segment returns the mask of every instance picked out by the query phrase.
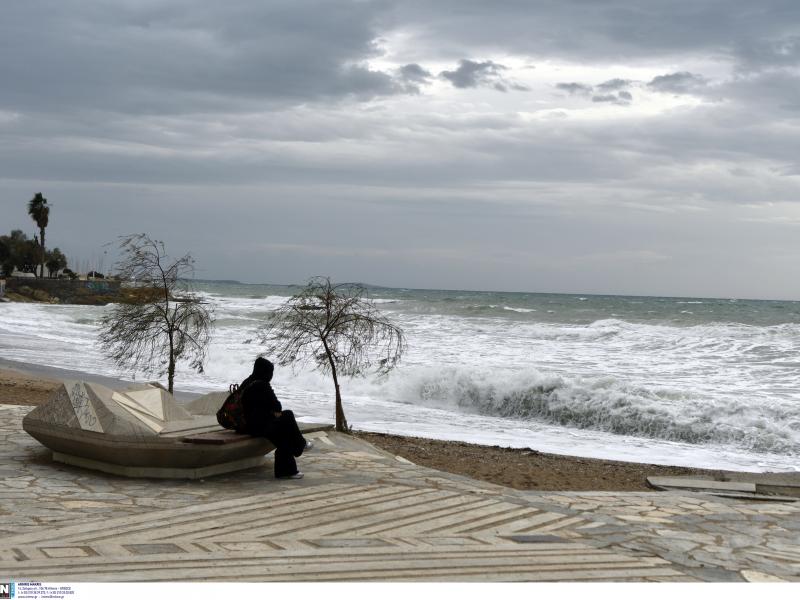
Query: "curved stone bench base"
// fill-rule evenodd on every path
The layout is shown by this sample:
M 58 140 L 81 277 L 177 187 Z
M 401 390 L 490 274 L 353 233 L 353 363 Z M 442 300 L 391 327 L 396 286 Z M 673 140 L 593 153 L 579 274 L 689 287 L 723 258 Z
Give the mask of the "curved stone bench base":
M 170 479 L 199 479 L 245 469 L 263 466 L 266 461 L 264 456 L 251 457 L 224 463 L 217 464 L 204 467 L 194 468 L 153 467 L 139 466 L 129 466 L 98 461 L 91 459 L 57 452 L 53 452 L 52 457 L 54 461 L 126 477 Z

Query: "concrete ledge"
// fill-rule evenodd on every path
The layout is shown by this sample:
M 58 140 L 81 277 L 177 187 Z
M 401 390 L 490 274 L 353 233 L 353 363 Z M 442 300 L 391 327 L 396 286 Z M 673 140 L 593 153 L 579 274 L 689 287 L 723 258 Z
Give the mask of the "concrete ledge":
M 141 478 L 176 479 L 198 479 L 250 468 L 263 466 L 266 461 L 264 455 L 198 468 L 145 467 L 139 466 L 128 466 L 104 462 L 57 452 L 53 452 L 52 459 L 56 461 L 71 465 L 126 477 Z
M 677 490 L 709 493 L 719 496 L 740 499 L 747 499 L 768 501 L 795 502 L 800 496 L 800 486 L 788 480 L 787 475 L 759 474 L 762 480 L 748 481 L 743 480 L 731 481 L 720 481 L 687 477 L 660 477 L 652 476 L 647 478 L 648 484 L 655 489 L 664 491 Z
M 691 478 L 671 477 L 658 477 L 653 476 L 646 478 L 649 484 L 657 489 L 664 489 L 673 488 L 702 491 L 727 492 L 735 492 L 756 493 L 756 487 L 754 483 L 745 482 L 721 481 Z
M 800 485 L 774 484 L 766 484 L 756 483 L 756 490 L 758 494 L 776 495 L 780 495 L 789 497 L 800 498 Z

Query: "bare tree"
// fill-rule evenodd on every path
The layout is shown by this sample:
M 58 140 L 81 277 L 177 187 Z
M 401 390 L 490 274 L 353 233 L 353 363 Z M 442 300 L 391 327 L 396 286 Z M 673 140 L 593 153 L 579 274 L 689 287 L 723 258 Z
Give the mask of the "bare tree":
M 321 372 L 332 375 L 335 388 L 335 414 L 337 431 L 350 431 L 342 405 L 339 376 L 351 377 L 363 375 L 374 367 L 378 373 L 387 373 L 397 365 L 405 349 L 404 333 L 376 308 L 373 302 L 365 297 L 366 290 L 360 284 L 333 284 L 328 277 L 317 277 L 310 280 L 301 291 L 272 313 L 259 331 L 259 339 L 266 347 L 266 353 L 280 365 L 310 363 Z
M 194 261 L 190 254 L 174 260 L 167 256 L 163 242 L 152 239 L 144 233 L 120 237 L 121 260 L 116 265 L 120 279 L 134 282 L 144 291 L 137 303 L 116 304 L 101 322 L 100 342 L 104 349 L 119 366 L 148 371 L 156 370 L 160 375 L 167 374 L 169 393 L 173 391 L 176 362 L 186 360 L 192 368 L 202 373 L 214 320 L 213 310 L 205 305 L 193 291 L 188 277 L 192 276 Z

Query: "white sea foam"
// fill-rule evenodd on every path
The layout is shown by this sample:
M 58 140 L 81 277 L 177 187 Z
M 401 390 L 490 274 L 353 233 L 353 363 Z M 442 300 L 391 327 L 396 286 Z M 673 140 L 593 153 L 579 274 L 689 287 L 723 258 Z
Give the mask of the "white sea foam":
M 710 401 L 703 397 L 670 388 L 632 386 L 613 377 L 587 378 L 569 378 L 532 370 L 525 372 L 509 372 L 451 367 L 444 369 L 427 369 L 414 373 L 407 372 L 384 390 L 387 397 L 402 402 L 529 422 L 536 422 L 644 438 L 700 444 L 734 445 L 744 449 L 795 455 L 800 449 L 800 433 L 796 428 L 800 420 L 800 407 L 790 402 L 756 405 L 735 399 L 725 403 Z
M 503 309 L 509 311 L 521 313 L 530 313 L 537 312 L 536 309 L 522 308 L 512 307 L 508 306 L 504 306 Z
M 800 325 L 791 322 L 761 326 L 727 322 L 701 322 L 689 325 L 604 318 L 585 323 L 537 321 L 533 306 L 455 299 L 464 309 L 441 300 L 430 305 L 406 296 L 399 302 L 386 297 L 382 305 L 405 329 L 410 347 L 400 368 L 387 378 L 344 381 L 343 386 L 350 423 L 374 430 L 621 459 L 740 469 L 793 469 L 797 464 L 800 424 L 796 347 L 800 336 Z M 107 308 L 9 303 L 0 305 L 0 357 L 112 376 L 126 376 L 102 355 L 96 341 L 98 321 Z M 224 388 L 248 375 L 253 358 L 263 349 L 249 342 L 264 316 L 288 298 L 280 295 L 230 296 L 217 292 L 204 295 L 215 307 L 218 323 L 204 374 L 197 374 L 180 365 L 176 381 L 177 389 L 200 392 Z M 332 420 L 332 384 L 318 373 L 280 368 L 274 382 L 282 398 L 310 420 Z M 641 315 L 663 309 L 653 301 L 654 308 L 638 307 Z M 593 309 L 597 300 L 580 301 L 580 307 Z M 565 308 L 552 308 L 546 312 L 563 316 Z M 139 373 L 138 378 L 151 378 L 153 374 Z

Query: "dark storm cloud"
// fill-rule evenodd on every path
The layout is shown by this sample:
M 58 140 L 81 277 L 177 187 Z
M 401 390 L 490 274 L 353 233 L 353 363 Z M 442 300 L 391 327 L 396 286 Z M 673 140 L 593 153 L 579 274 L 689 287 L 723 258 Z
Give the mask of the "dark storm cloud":
M 395 18 L 416 33 L 412 43 L 449 56 L 482 48 L 495 48 L 501 45 L 505 50 L 535 57 L 555 56 L 584 63 L 635 62 L 666 56 L 711 55 L 725 57 L 754 70 L 797 61 L 800 4 L 794 0 L 772 0 L 756 4 L 749 0 L 672 0 L 668 2 L 643 2 L 639 0 L 543 0 L 534 4 L 525 0 L 441 0 L 435 3 L 424 0 L 407 0 L 394 6 Z
M 746 39 L 739 42 L 736 46 L 736 52 L 740 59 L 740 66 L 742 70 L 761 70 L 764 66 L 771 67 L 779 66 L 786 67 L 796 67 L 800 65 L 800 35 L 796 34 L 766 39 Z
M 401 92 L 390 75 L 369 68 L 363 61 L 378 55 L 375 20 L 382 9 L 379 3 L 292 1 L 217 3 L 198 3 L 185 0 L 111 3 L 95 0 L 73 3 L 32 0 L 6 7 L 0 25 L 0 82 L 0 107 L 16 109 L 69 111 L 95 108 L 135 113 L 181 113 L 252 108 L 325 98 L 334 99 L 349 95 L 365 98 Z
M 797 64 L 800 5 L 797 1 L 675 0 L 667 3 L 626 0 L 495 0 L 363 0 L 241 0 L 231 3 L 199 3 L 186 0 L 85 0 L 79 3 L 32 0 L 6 3 L 0 25 L 0 207 L 7 227 L 31 227 L 23 202 L 40 190 L 55 204 L 48 238 L 95 246 L 132 230 L 147 230 L 201 252 L 207 276 L 290 282 L 318 273 L 379 283 L 517 289 L 531 281 L 542 290 L 578 288 L 594 280 L 597 291 L 649 292 L 636 277 L 667 293 L 676 291 L 688 264 L 709 293 L 708 275 L 759 256 L 776 235 L 765 223 L 787 221 L 800 195 L 796 128 L 800 101 Z M 517 66 L 541 61 L 556 69 L 586 68 L 585 74 L 544 74 L 565 80 L 552 87 L 525 71 L 531 94 L 491 94 L 482 90 L 524 90 Z M 662 270 L 627 271 L 626 257 L 679 257 Z M 769 251 L 788 256 L 797 238 L 787 235 Z M 765 268 L 736 274 L 740 282 L 766 277 Z M 236 231 L 223 245 L 212 243 L 221 232 Z M 591 256 L 586 271 L 576 271 L 580 256 Z M 442 80 L 460 90 L 441 94 Z M 630 105 L 624 110 L 601 110 L 607 104 Z M 507 251 L 510 261 L 485 259 Z M 596 257 L 612 257 L 598 271 Z
M 182 0 L 110 3 L 91 0 L 75 5 L 34 0 L 15 4 L 0 21 L 0 112 L 0 135 L 4 135 L 4 175 L 58 173 L 59 179 L 90 178 L 131 181 L 152 176 L 154 181 L 226 180 L 264 181 L 310 173 L 311 178 L 397 180 L 391 168 L 394 154 L 406 155 L 405 147 L 429 147 L 441 132 L 459 134 L 449 143 L 455 152 L 470 145 L 473 135 L 485 140 L 484 129 L 451 116 L 443 119 L 399 116 L 396 122 L 372 106 L 374 121 L 356 114 L 362 100 L 416 92 L 434 77 L 423 58 L 383 73 L 363 61 L 380 56 L 380 37 L 399 29 L 413 44 L 435 34 L 438 48 L 453 50 L 462 42 L 508 52 L 519 51 L 594 64 L 625 51 L 627 56 L 651 58 L 719 51 L 724 57 L 738 53 L 721 32 L 746 13 L 742 2 L 673 2 L 669 12 L 662 6 L 622 1 L 528 3 L 519 1 L 366 2 L 281 1 L 199 5 Z M 772 111 L 795 114 L 800 103 L 796 76 L 771 71 L 746 74 L 715 88 L 715 94 L 730 99 L 729 111 L 748 109 L 752 121 L 769 127 Z M 746 30 L 751 62 L 768 63 L 769 53 L 753 51 L 757 47 L 782 48 L 766 41 L 790 38 L 795 3 L 774 2 L 769 10 L 750 10 L 751 29 Z M 525 89 L 511 78 L 512 70 L 497 61 L 461 59 L 456 66 L 441 75 L 457 88 Z M 470 146 L 465 165 L 489 179 L 519 179 L 534 171 L 503 153 L 518 150 L 512 145 L 496 145 L 490 149 L 495 176 L 486 165 L 473 169 L 472 158 L 484 159 L 483 148 Z M 617 77 L 594 86 L 578 82 L 558 83 L 558 90 L 595 99 L 595 103 L 633 104 L 632 81 Z M 656 155 L 683 147 L 677 132 L 684 130 L 676 115 L 673 127 L 653 133 L 646 143 Z M 653 78 L 651 90 L 699 84 L 701 75 L 677 72 Z M 521 124 L 496 112 L 479 116 L 504 132 L 518 130 Z M 571 147 L 563 153 L 567 167 L 552 171 L 569 173 Z M 415 164 L 432 183 L 437 175 Z M 440 176 L 448 182 L 454 171 L 443 169 Z M 520 174 L 497 165 L 519 165 Z M 728 117 L 719 111 L 713 115 L 722 123 Z M 374 145 L 387 144 L 374 158 Z M 696 145 L 715 153 L 708 143 Z M 591 142 L 606 146 L 601 136 Z
M 648 87 L 660 92 L 666 92 L 678 94 L 688 94 L 706 86 L 708 82 L 706 78 L 689 72 L 678 72 L 665 75 L 657 76 L 648 83 Z

